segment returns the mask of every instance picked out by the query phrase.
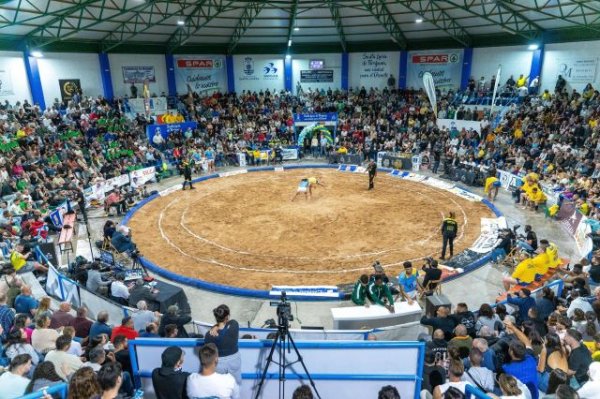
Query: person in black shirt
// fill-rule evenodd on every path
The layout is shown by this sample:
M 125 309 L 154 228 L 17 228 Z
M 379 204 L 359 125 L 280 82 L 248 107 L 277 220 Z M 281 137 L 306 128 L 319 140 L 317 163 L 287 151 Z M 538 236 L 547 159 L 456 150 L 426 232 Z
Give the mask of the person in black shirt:
M 377 166 L 375 162 L 371 161 L 366 168 L 369 175 L 369 190 L 374 189 L 374 178 L 376 177 L 377 171 Z
M 238 385 L 242 384 L 241 375 L 241 358 L 238 347 L 239 333 L 239 325 L 237 321 L 230 318 L 230 311 L 227 305 L 223 304 L 212 310 L 217 322 L 205 337 L 205 344 L 213 343 L 217 346 L 219 354 L 217 367 L 216 371 L 221 374 L 225 374 L 229 373 L 235 378 Z
M 589 366 L 592 362 L 592 358 L 590 353 L 586 346 L 582 345 L 581 341 L 583 336 L 575 329 L 568 329 L 563 342 L 572 350 L 568 358 L 568 376 L 574 376 L 577 381 L 580 385 L 584 383 L 588 380 L 588 375 L 587 373 Z
M 434 330 L 439 329 L 443 331 L 444 333 L 445 340 L 448 341 L 453 338 L 454 334 L 454 329 L 456 326 L 455 320 L 449 317 L 450 310 L 444 306 L 440 306 L 436 312 L 436 317 L 431 317 L 423 316 L 420 321 L 421 325 L 431 326 Z
M 182 171 L 184 178 L 184 180 L 182 190 L 185 190 L 186 186 L 186 184 L 189 185 L 190 189 L 194 189 L 193 185 L 192 184 L 192 170 L 189 161 L 183 161 L 183 166 Z
M 435 289 L 439 283 L 432 283 L 432 281 L 436 281 L 440 280 L 442 275 L 442 271 L 438 268 L 438 264 L 437 260 L 432 259 L 428 259 L 428 263 L 424 266 L 422 270 L 425 274 L 422 284 L 424 290 L 426 295 L 430 295 Z
M 589 277 L 590 279 L 589 283 L 593 285 L 600 285 L 600 259 L 594 257 L 592 260 L 591 266 L 588 272 Z
M 455 218 L 455 212 L 449 212 L 449 216 L 444 219 L 441 227 L 441 231 L 443 240 L 441 259 L 444 260 L 447 246 L 449 246 L 450 258 L 454 257 L 453 256 L 453 242 L 457 234 L 458 228 L 458 224 Z
M 186 380 L 190 373 L 181 370 L 184 360 L 184 352 L 178 347 L 172 346 L 165 349 L 161 356 L 162 363 L 160 368 L 154 369 L 152 373 L 152 381 L 155 394 L 157 399 L 188 399 L 186 388 Z
M 530 248 L 526 247 L 524 248 L 527 250 L 532 251 L 532 252 L 537 250 L 538 246 L 538 241 L 536 233 L 533 231 L 531 226 L 530 225 L 526 225 L 524 229 L 526 234 L 526 242 Z
M 458 303 L 456 307 L 455 314 L 451 316 L 453 318 L 456 325 L 460 324 L 464 325 L 467 330 L 468 335 L 474 338 L 476 335 L 476 330 L 475 328 L 476 324 L 476 320 L 475 316 L 473 312 L 469 311 L 468 307 L 466 303 Z

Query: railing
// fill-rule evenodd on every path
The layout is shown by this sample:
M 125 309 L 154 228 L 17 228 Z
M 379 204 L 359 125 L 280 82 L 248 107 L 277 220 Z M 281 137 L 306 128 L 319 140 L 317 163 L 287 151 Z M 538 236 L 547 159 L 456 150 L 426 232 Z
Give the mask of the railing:
M 23 396 L 17 399 L 34 399 L 43 398 L 45 393 L 49 395 L 59 394 L 62 399 L 66 399 L 68 391 L 68 385 L 65 383 L 61 383 L 59 384 L 55 384 L 48 387 L 43 390 L 37 391 Z

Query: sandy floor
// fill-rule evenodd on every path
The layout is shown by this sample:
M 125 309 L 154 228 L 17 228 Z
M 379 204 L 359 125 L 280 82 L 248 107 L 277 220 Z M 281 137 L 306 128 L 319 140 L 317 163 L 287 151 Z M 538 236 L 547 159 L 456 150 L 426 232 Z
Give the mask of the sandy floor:
M 195 185 L 197 190 L 174 193 L 152 201 L 135 214 L 130 222 L 136 243 L 144 256 L 160 266 L 183 275 L 223 284 L 256 289 L 267 289 L 274 285 L 313 285 L 351 283 L 363 272 L 369 273 L 374 260 L 380 260 L 390 275 L 398 274 L 404 260 L 417 260 L 426 256 L 439 256 L 441 244 L 439 231 L 442 215 L 451 210 L 455 211 L 461 228 L 455 247 L 455 253 L 467 247 L 480 235 L 480 217 L 491 217 L 491 213 L 483 204 L 470 202 L 447 192 L 421 184 L 379 175 L 375 191 L 367 191 L 367 176 L 324 169 L 277 172 L 260 172 L 209 180 Z M 316 188 L 312 199 L 306 200 L 303 195 L 291 202 L 300 179 L 309 175 L 318 177 L 326 186 Z

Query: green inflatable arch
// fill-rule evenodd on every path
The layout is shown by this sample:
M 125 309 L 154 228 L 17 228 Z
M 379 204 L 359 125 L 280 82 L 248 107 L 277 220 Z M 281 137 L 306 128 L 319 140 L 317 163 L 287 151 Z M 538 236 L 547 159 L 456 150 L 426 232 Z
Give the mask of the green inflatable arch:
M 330 131 L 326 127 L 322 125 L 317 124 L 313 124 L 303 128 L 298 137 L 298 145 L 303 145 L 305 137 L 311 138 L 315 135 L 321 135 L 326 138 L 326 139 L 329 144 L 333 144 L 333 138 Z

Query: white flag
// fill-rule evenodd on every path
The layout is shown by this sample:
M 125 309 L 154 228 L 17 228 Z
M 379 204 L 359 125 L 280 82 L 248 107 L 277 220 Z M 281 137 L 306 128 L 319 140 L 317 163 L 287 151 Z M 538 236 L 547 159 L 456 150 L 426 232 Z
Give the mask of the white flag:
M 433 77 L 430 72 L 426 72 L 423 76 L 423 84 L 429 100 L 431 104 L 434 114 L 437 119 L 437 102 L 435 89 L 435 85 Z
M 499 65 L 496 77 L 495 84 L 493 88 L 492 105 L 491 103 L 490 114 L 490 119 L 493 118 L 493 111 L 494 109 L 496 96 L 500 81 L 501 75 L 501 65 Z

